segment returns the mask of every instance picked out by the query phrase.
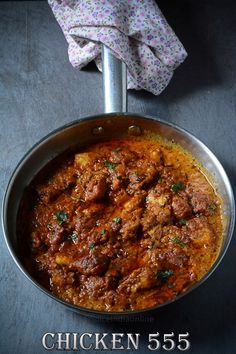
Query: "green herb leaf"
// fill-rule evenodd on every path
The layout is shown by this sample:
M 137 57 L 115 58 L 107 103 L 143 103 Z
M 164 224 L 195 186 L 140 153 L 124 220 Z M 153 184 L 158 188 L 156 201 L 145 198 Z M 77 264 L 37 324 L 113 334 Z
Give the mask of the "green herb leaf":
M 186 243 L 182 242 L 181 240 L 176 237 L 172 237 L 174 238 L 171 238 L 171 241 L 176 244 L 177 244 L 181 247 L 183 248 L 186 247 Z
M 209 207 L 207 208 L 213 211 L 217 208 L 216 204 L 212 202 L 213 203 L 209 203 L 207 207 Z
M 120 217 L 116 217 L 111 220 L 117 224 L 120 224 L 122 220 L 122 218 Z
M 114 170 L 117 164 L 115 163 L 110 162 L 110 161 L 107 160 L 105 161 L 104 162 L 105 167 L 109 168 L 107 169 L 111 171 Z
M 72 231 L 74 232 L 67 238 L 70 240 L 75 241 L 77 239 L 77 235 L 76 231 Z
M 58 211 L 54 214 L 59 225 L 62 225 L 68 218 L 68 214 L 63 211 Z
M 170 283 L 166 286 L 170 289 L 171 289 L 175 287 L 175 284 L 171 283 Z
M 116 177 L 118 180 L 122 180 L 122 176 L 118 176 Z
M 171 187 L 172 191 L 176 193 L 185 188 L 185 184 L 181 181 L 177 182 L 173 184 L 172 185 Z
M 180 225 L 186 225 L 187 222 L 186 219 L 180 219 L 178 223 Z
M 107 233 L 107 229 L 103 228 L 102 227 L 101 234 L 104 235 Z
M 169 269 L 165 269 L 167 270 L 161 270 L 156 273 L 156 278 L 164 282 L 166 282 L 173 273 L 173 271 Z
M 92 243 L 89 245 L 89 249 L 92 253 L 94 251 L 95 247 L 94 243 Z

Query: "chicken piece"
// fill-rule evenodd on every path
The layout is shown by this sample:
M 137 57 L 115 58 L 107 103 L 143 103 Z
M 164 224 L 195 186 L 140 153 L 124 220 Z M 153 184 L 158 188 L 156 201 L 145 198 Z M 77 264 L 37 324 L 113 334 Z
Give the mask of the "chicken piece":
M 188 221 L 187 225 L 187 229 L 190 238 L 196 247 L 200 248 L 202 247 L 206 248 L 210 245 L 211 245 L 214 240 L 215 236 L 213 230 L 211 226 L 208 222 L 206 217 L 204 216 L 200 216 L 202 217 L 196 217 Z
M 130 215 L 126 214 L 126 218 L 124 217 L 122 217 L 123 223 L 123 225 L 121 229 L 120 230 L 123 240 L 131 239 L 133 238 L 137 238 L 138 236 L 138 229 L 139 229 L 142 212 L 142 208 L 141 208 L 134 210 Z
M 48 233 L 48 238 L 51 245 L 58 245 L 63 241 L 64 237 L 64 228 L 60 225 L 59 225 L 54 222 L 52 227 L 50 224 L 50 229 Z
M 104 197 L 107 190 L 108 186 L 107 187 L 106 175 L 102 173 L 96 173 L 90 180 L 86 186 L 85 195 L 85 200 L 90 202 L 102 200 L 101 199 Z
M 142 211 L 143 211 L 142 204 L 144 199 L 144 195 L 142 193 L 141 195 L 137 195 L 133 197 L 127 202 L 124 205 L 124 207 L 121 213 L 122 225 L 120 232 L 124 240 L 129 239 L 136 238 L 137 236 L 137 232 L 139 228 L 141 219 Z
M 184 267 L 188 261 L 189 258 L 183 249 L 175 247 L 175 248 L 171 250 L 167 250 L 158 253 L 158 262 L 161 267 L 165 269 L 171 269 L 176 268 L 178 269 Z
M 78 167 L 82 168 L 87 167 L 85 166 L 92 162 L 92 160 L 93 154 L 88 152 L 83 152 L 85 153 L 79 153 L 75 155 L 75 166 Z
M 156 193 L 156 190 L 152 189 L 149 193 L 146 199 L 146 208 L 142 218 L 142 222 L 141 222 L 144 230 L 146 231 L 150 230 L 155 226 L 158 224 L 163 224 L 168 223 L 171 221 L 172 213 L 171 206 L 169 202 L 170 196 L 168 193 L 166 193 L 159 195 L 159 193 Z
M 108 291 L 116 289 L 117 285 L 120 278 L 120 275 L 118 271 L 112 270 L 114 271 L 107 271 L 107 272 L 104 277 L 92 275 L 90 276 L 81 275 L 80 278 L 82 284 L 83 282 L 83 286 L 88 290 L 91 297 L 95 297 L 97 298 L 107 294 Z
M 71 263 L 69 267 L 73 270 L 76 270 L 85 275 L 98 275 L 100 276 L 104 274 L 107 270 L 109 265 L 110 259 L 109 257 L 103 254 L 101 254 L 93 252 L 87 256 L 83 257 L 76 261 Z
M 121 292 L 129 293 L 134 294 L 142 290 L 146 290 L 151 288 L 157 284 L 157 280 L 153 271 L 149 268 L 145 267 L 146 268 L 140 268 L 135 270 L 130 274 L 126 277 L 124 279 L 120 284 L 117 289 Z
M 151 247 L 151 252 L 148 252 L 148 257 L 146 257 L 147 261 L 154 267 L 158 269 L 171 269 L 180 268 L 184 266 L 188 261 L 188 245 L 190 241 L 188 236 L 186 234 L 186 230 L 182 230 L 178 227 L 173 225 L 167 225 L 162 228 L 162 232 L 160 236 L 156 238 L 151 238 L 153 243 L 153 247 Z
M 59 265 L 69 265 L 71 261 L 71 258 L 68 256 L 58 253 L 55 258 L 55 262 Z
M 74 167 L 70 166 L 66 166 L 58 172 L 54 173 L 49 180 L 48 184 L 40 185 L 36 188 L 36 190 L 40 198 L 43 203 L 47 204 L 53 201 L 60 195 L 61 195 L 61 192 L 75 185 L 76 184 L 77 176 Z
M 89 205 L 86 209 L 81 210 L 80 206 L 76 211 L 73 220 L 73 224 L 75 224 L 75 230 L 79 235 L 82 231 L 86 231 L 86 232 L 96 226 L 96 222 L 102 214 L 104 210 L 104 205 L 102 204 L 96 203 L 98 204 L 93 204 Z
M 128 170 L 129 186 L 128 184 L 127 191 L 131 194 L 132 194 L 138 190 L 142 189 L 149 184 L 155 181 L 155 178 L 159 177 L 158 176 L 159 172 L 154 163 L 150 161 L 142 159 L 140 159 L 137 163 L 136 161 L 134 166 L 130 166 Z
M 182 193 L 183 194 L 174 195 L 172 199 L 172 208 L 175 216 L 178 220 L 190 217 L 192 214 L 192 208 L 188 201 L 187 195 Z
M 204 213 L 208 211 L 208 206 L 212 204 L 214 201 L 214 191 L 203 175 L 199 173 L 195 173 L 190 176 L 189 181 L 187 185 L 186 191 L 190 198 L 190 202 L 192 206 L 195 213 Z
M 130 150 L 129 147 L 122 146 L 122 147 L 115 149 L 111 152 L 111 154 L 110 161 L 114 163 L 124 163 L 126 164 L 132 161 L 136 161 L 138 157 L 137 153 L 134 153 L 136 152 Z

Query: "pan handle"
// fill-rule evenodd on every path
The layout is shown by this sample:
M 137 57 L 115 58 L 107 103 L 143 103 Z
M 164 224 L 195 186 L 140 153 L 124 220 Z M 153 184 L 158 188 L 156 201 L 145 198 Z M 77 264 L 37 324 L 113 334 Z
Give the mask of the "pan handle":
M 126 64 L 122 61 L 114 56 L 113 52 L 107 47 L 104 44 L 102 48 L 103 82 L 104 104 L 104 113 L 121 112 L 126 112 L 127 108 L 127 77 Z

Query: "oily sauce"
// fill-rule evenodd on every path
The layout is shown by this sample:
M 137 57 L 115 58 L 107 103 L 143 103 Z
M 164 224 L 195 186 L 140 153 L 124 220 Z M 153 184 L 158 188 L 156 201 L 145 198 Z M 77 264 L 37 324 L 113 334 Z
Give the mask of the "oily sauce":
M 63 154 L 43 169 L 26 190 L 18 214 L 18 233 L 26 265 L 31 274 L 43 285 L 60 298 L 73 304 L 102 311 L 125 311 L 149 308 L 170 300 L 186 290 L 203 277 L 215 261 L 221 244 L 222 224 L 220 199 L 206 176 L 194 158 L 174 143 L 145 138 L 125 138 L 95 144 L 81 150 Z

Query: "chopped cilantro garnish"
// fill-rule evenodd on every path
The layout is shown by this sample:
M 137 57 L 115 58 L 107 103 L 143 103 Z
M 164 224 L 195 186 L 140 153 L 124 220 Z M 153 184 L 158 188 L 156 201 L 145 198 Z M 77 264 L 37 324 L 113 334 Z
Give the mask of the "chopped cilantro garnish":
M 172 185 L 171 187 L 172 191 L 176 193 L 185 188 L 185 184 L 181 181 L 177 182 L 173 184 Z
M 104 235 L 107 233 L 107 229 L 103 228 L 102 227 L 101 234 Z
M 166 286 L 170 289 L 171 289 L 175 287 L 175 284 L 171 283 L 170 283 Z
M 116 217 L 111 220 L 117 224 L 120 224 L 122 220 L 121 217 Z
M 173 273 L 173 271 L 169 269 L 165 269 L 167 270 L 161 270 L 156 273 L 156 278 L 164 282 L 166 282 Z
M 120 175 L 116 177 L 118 180 L 122 180 L 122 175 L 121 177 Z
M 174 238 L 171 238 L 171 241 L 176 244 L 177 244 L 181 247 L 183 248 L 186 247 L 186 243 L 182 242 L 181 240 L 176 237 L 172 237 Z
M 110 161 L 107 160 L 105 161 L 104 162 L 105 167 L 109 168 L 107 169 L 111 171 L 114 170 L 117 164 L 115 163 L 110 162 Z
M 77 234 L 74 230 L 73 232 L 68 238 L 68 239 L 73 241 L 77 239 Z
M 89 250 L 92 251 L 94 251 L 95 246 L 94 243 L 91 243 L 89 246 Z
M 180 225 L 186 225 L 187 222 L 186 219 L 180 219 L 178 223 Z
M 68 218 L 68 214 L 66 212 L 62 211 L 56 211 L 58 212 L 54 212 L 56 213 L 54 214 L 59 225 L 62 225 Z
M 208 205 L 208 209 L 212 210 L 213 211 L 217 208 L 216 204 L 212 202 L 213 203 L 209 203 Z

